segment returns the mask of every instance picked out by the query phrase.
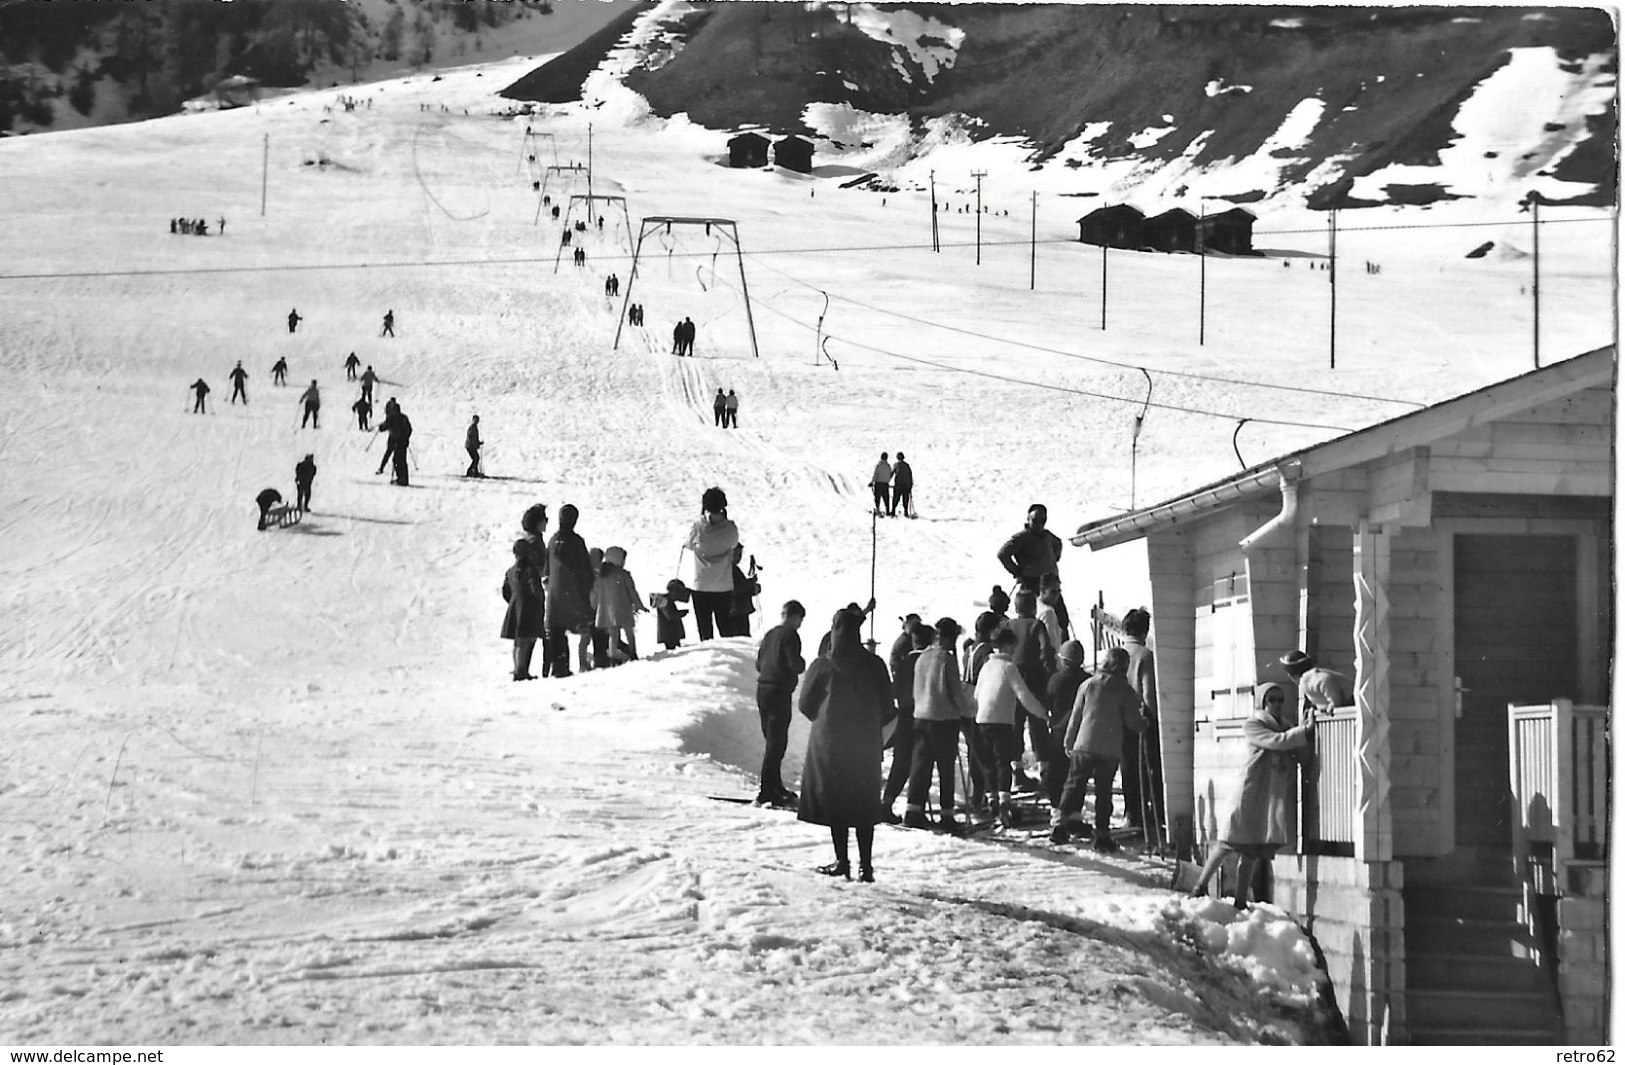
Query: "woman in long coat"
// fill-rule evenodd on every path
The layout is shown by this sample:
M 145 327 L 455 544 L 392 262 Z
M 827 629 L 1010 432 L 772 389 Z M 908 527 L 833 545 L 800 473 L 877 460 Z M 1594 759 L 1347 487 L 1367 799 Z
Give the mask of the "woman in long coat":
M 567 633 L 591 626 L 593 619 L 590 599 L 594 576 L 585 542 L 574 529 L 578 516 L 578 508 L 566 503 L 559 511 L 559 528 L 548 543 L 546 577 L 547 654 L 551 661 L 552 675 L 559 678 L 571 675 Z
M 1286 693 L 1280 685 L 1268 682 L 1260 687 L 1258 707 L 1245 723 L 1244 732 L 1249 746 L 1248 759 L 1233 801 L 1233 809 L 1192 893 L 1201 896 L 1228 853 L 1239 853 L 1235 906 L 1245 910 L 1257 862 L 1271 860 L 1278 849 L 1292 838 L 1289 817 L 1299 763 L 1308 760 L 1315 724 L 1312 712 L 1302 725 L 1290 727 L 1285 723 Z
M 873 882 L 872 849 L 874 826 L 880 819 L 882 721 L 894 711 L 889 675 L 883 662 L 861 645 L 861 616 L 842 609 L 833 617 L 831 651 L 813 661 L 802 682 L 800 712 L 813 721 L 802 773 L 798 814 L 799 820 L 829 826 L 836 862 L 817 868 L 819 873 L 850 879 L 849 828 L 857 831 L 861 882 Z
M 544 606 L 544 591 L 538 574 L 531 561 L 531 543 L 522 537 L 512 545 L 515 562 L 505 575 L 503 594 L 508 604 L 500 636 L 513 641 L 514 681 L 535 680 L 529 670 L 536 639 L 545 637 Z

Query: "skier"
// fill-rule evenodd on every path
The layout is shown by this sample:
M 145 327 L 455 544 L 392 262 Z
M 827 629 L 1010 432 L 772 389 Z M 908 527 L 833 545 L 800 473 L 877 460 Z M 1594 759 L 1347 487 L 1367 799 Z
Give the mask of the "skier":
M 718 387 L 713 402 L 714 423 L 716 427 L 726 427 L 726 397 L 722 388 Z
M 289 334 L 291 334 L 295 332 L 299 323 L 303 318 L 298 314 L 296 309 L 291 309 L 287 318 Z
M 295 470 L 296 492 L 296 508 L 302 514 L 309 511 L 311 491 L 317 470 L 313 454 L 307 453 L 303 460 L 296 465 Z
M 465 447 L 470 457 L 470 464 L 464 476 L 468 477 L 484 477 L 483 471 L 480 467 L 480 458 L 479 454 L 482 444 L 479 432 L 479 415 L 472 415 L 472 420 L 468 428 L 465 441 Z
M 347 380 L 353 381 L 357 379 L 357 374 L 356 369 L 360 362 L 353 350 L 344 362 L 344 366 L 347 376 Z
M 799 677 L 806 669 L 798 631 L 805 617 L 805 608 L 793 598 L 783 605 L 780 624 L 762 636 L 756 661 L 757 675 L 756 699 L 765 747 L 759 778 L 758 805 L 765 805 L 796 802 L 797 796 L 783 785 L 781 770 L 782 759 L 786 751 L 793 708 L 793 694 Z
M 362 396 L 370 402 L 372 395 L 373 387 L 378 378 L 369 363 L 360 378 L 362 390 Z
M 270 508 L 281 502 L 282 498 L 279 492 L 273 488 L 265 488 L 256 497 L 256 502 L 259 508 L 259 516 L 257 530 L 262 531 L 267 527 Z
M 872 473 L 870 485 L 872 489 L 874 501 L 874 514 L 877 516 L 887 511 L 889 487 L 893 474 L 893 469 L 888 461 L 889 455 L 883 452 Z
M 353 404 L 351 409 L 356 413 L 358 421 L 358 428 L 362 431 L 369 431 L 369 425 L 371 410 L 371 404 L 366 397 L 362 396 Z
M 963 835 L 966 827 L 953 817 L 955 773 L 962 722 L 973 722 L 975 710 L 970 691 L 961 677 L 954 647 L 961 630 L 953 618 L 943 617 L 935 626 L 936 643 L 921 652 L 915 663 L 913 687 L 914 709 L 914 732 L 904 822 L 909 827 L 929 827 L 925 812 L 933 768 L 938 773 L 940 828 L 950 835 Z
M 388 447 L 385 455 L 393 457 L 393 474 L 391 483 L 400 486 L 409 486 L 408 463 L 408 451 L 412 428 L 410 421 L 397 404 L 392 412 L 388 413 L 378 428 L 388 434 Z
M 392 309 L 389 309 L 384 316 L 380 336 L 389 336 L 393 338 L 395 335 L 393 329 L 394 318 Z
M 1109 832 L 1112 809 L 1112 783 L 1122 757 L 1123 737 L 1127 731 L 1143 732 L 1148 726 L 1140 701 L 1125 677 L 1129 654 L 1119 646 L 1109 649 L 1098 674 L 1086 680 L 1078 690 L 1063 743 L 1069 759 L 1068 775 L 1060 801 L 1051 813 L 1052 842 L 1065 843 L 1070 835 L 1068 823 L 1082 808 L 1090 780 L 1094 781 L 1094 850 L 1109 853 L 1121 849 Z
M 893 467 L 891 501 L 887 516 L 894 516 L 900 507 L 905 516 L 911 518 L 915 517 L 912 506 L 912 468 L 905 460 L 904 453 L 900 452 Z
M 223 235 L 226 225 L 226 221 L 223 216 L 218 219 L 218 226 L 220 235 Z
M 234 406 L 237 399 L 240 395 L 247 406 L 247 399 L 244 387 L 247 376 L 240 359 L 229 376 L 233 383 L 233 391 L 229 402 Z
M 376 431 L 382 432 L 386 430 L 391 420 L 398 414 L 399 408 L 398 404 L 394 397 L 390 397 L 386 402 L 384 408 L 384 421 L 380 423 Z M 381 475 L 393 456 L 395 445 L 395 439 L 392 434 L 386 441 L 386 447 L 375 475 Z
M 193 413 L 206 413 L 205 397 L 210 390 L 204 379 L 200 378 L 189 387 L 196 392 L 196 398 L 193 409 Z
M 733 389 L 728 389 L 725 406 L 725 418 L 724 427 L 738 428 L 737 416 L 739 401 Z
M 304 410 L 300 428 L 304 428 L 307 422 L 312 423 L 314 427 L 319 429 L 319 418 L 320 398 L 316 380 L 312 379 L 311 385 L 300 397 Z
M 1058 559 L 1064 547 L 1059 537 L 1045 528 L 1047 520 L 1047 508 L 1042 504 L 1035 503 L 1030 506 L 1024 528 L 1008 540 L 997 552 L 998 561 L 1017 581 L 1018 586 L 1030 588 L 1036 593 L 1041 586 L 1041 579 L 1047 574 L 1058 574 Z M 1058 607 L 1064 617 L 1065 611 Z
M 284 386 L 286 383 L 287 365 L 285 357 L 279 357 L 272 369 L 274 383 L 279 386 Z

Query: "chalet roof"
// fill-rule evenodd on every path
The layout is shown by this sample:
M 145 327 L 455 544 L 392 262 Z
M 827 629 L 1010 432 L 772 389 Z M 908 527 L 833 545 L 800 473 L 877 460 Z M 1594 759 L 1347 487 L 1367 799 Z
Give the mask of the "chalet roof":
M 781 146 L 786 144 L 799 145 L 803 145 L 809 147 L 813 147 L 812 142 L 797 135 L 792 134 L 784 137 L 777 142 Z
M 1240 500 L 1277 491 L 1285 469 L 1300 479 L 1364 463 L 1431 443 L 1475 425 L 1501 420 L 1509 415 L 1591 388 L 1613 383 L 1615 369 L 1615 347 L 1607 346 L 1292 453 L 1265 461 L 1239 473 L 1155 505 L 1082 525 L 1070 539 L 1075 546 L 1105 547 L 1139 538 L 1148 532 L 1222 508 Z
M 1204 221 L 1222 220 L 1234 218 L 1255 221 L 1257 216 L 1253 213 L 1241 207 L 1232 207 L 1224 211 L 1208 214 L 1203 217 Z
M 1176 207 L 1160 213 L 1147 219 L 1148 224 L 1164 223 L 1170 224 L 1194 223 L 1198 219 L 1192 212 Z
M 737 143 L 758 143 L 765 145 L 771 143 L 768 137 L 756 132 L 750 131 L 738 134 L 728 139 L 727 143 L 730 147 Z
M 1099 217 L 1109 217 L 1124 214 L 1132 215 L 1136 219 L 1144 218 L 1144 213 L 1137 208 L 1128 204 L 1113 204 L 1100 207 L 1077 219 L 1080 222 Z

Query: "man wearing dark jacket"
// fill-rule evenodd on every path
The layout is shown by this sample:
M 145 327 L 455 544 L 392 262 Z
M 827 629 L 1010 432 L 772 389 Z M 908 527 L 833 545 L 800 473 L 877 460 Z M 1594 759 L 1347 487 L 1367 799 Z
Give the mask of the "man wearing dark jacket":
M 379 431 L 387 433 L 387 444 L 386 457 L 393 458 L 393 474 L 391 483 L 401 486 L 409 486 L 408 459 L 408 451 L 412 428 L 410 421 L 397 404 L 378 426 Z
M 1066 734 L 1078 689 L 1090 675 L 1082 668 L 1083 646 L 1078 640 L 1068 640 L 1061 645 L 1056 658 L 1057 669 L 1047 682 L 1044 701 L 1049 713 L 1049 729 L 1053 740 L 1042 773 L 1042 781 L 1052 808 L 1058 806 L 1069 766 L 1069 758 L 1061 741 Z
M 580 513 L 573 504 L 564 504 L 558 512 L 558 528 L 548 543 L 545 588 L 546 645 L 543 653 L 551 661 L 551 676 L 561 678 L 571 675 L 568 633 L 591 625 L 593 620 L 591 593 L 594 583 L 591 560 L 584 539 L 574 530 Z
M 303 460 L 296 464 L 295 472 L 296 490 L 296 509 L 302 514 L 309 510 L 310 498 L 314 480 L 317 470 L 313 455 L 307 453 Z
M 900 507 L 906 517 L 913 517 L 912 496 L 913 479 L 911 466 L 906 462 L 903 452 L 897 452 L 897 462 L 893 466 L 892 486 L 888 512 L 888 516 L 895 516 Z
M 1051 813 L 1051 841 L 1064 844 L 1069 837 L 1068 820 L 1080 813 L 1091 779 L 1094 783 L 1094 850 L 1111 853 L 1120 849 L 1111 836 L 1112 783 L 1122 756 L 1124 731 L 1143 732 L 1148 726 L 1139 698 L 1126 678 L 1129 655 L 1123 648 L 1110 649 L 1099 673 L 1081 684 L 1066 731 L 1064 747 L 1069 757 L 1069 772 L 1059 803 Z
M 805 609 L 797 600 L 790 600 L 782 607 L 781 624 L 769 630 L 762 638 L 757 657 L 758 674 L 756 696 L 762 733 L 765 742 L 757 803 L 763 805 L 795 803 L 798 797 L 782 783 L 781 762 L 787 748 L 789 726 L 793 711 L 793 693 L 799 678 L 806 668 L 798 630 L 805 616 Z
M 1018 586 L 1030 588 L 1035 595 L 1039 592 L 1042 579 L 1046 574 L 1058 574 L 1058 560 L 1062 552 L 1063 545 L 1059 537 L 1046 529 L 1047 507 L 1036 503 L 1030 506 L 1024 528 L 1008 540 L 999 550 L 997 556 L 999 563 L 1016 579 Z

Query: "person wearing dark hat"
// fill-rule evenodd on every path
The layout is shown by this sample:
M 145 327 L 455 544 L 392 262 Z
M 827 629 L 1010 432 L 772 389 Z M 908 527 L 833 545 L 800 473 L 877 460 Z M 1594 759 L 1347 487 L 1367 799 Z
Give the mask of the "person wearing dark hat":
M 1052 808 L 1059 804 L 1069 765 L 1069 758 L 1060 739 L 1064 738 L 1079 687 L 1091 676 L 1083 668 L 1084 648 L 1079 640 L 1067 640 L 1061 644 L 1056 657 L 1056 670 L 1047 680 L 1044 700 L 1049 712 L 1049 734 L 1054 738 L 1041 771 L 1041 781 Z
M 841 608 L 842 612 L 849 613 L 856 617 L 861 628 L 863 621 L 875 610 L 876 602 L 872 597 L 866 604 L 861 606 L 854 601 Z M 833 629 L 822 635 L 818 648 L 818 657 L 827 656 L 832 645 Z M 871 643 L 871 652 L 873 647 Z
M 594 582 L 593 568 L 584 539 L 574 530 L 580 513 L 573 504 L 565 504 L 558 510 L 559 526 L 547 545 L 545 577 L 545 603 L 546 631 L 544 656 L 550 659 L 551 675 L 556 678 L 571 676 L 568 632 L 589 628 L 592 623 L 591 593 Z
M 1146 643 L 1149 634 L 1150 616 L 1144 608 L 1133 608 L 1122 618 L 1123 646 L 1129 655 L 1128 681 L 1141 699 L 1150 724 L 1145 733 L 1124 735 L 1122 788 L 1128 823 L 1144 832 L 1148 807 L 1156 825 L 1166 825 L 1154 655 Z
M 850 879 L 849 838 L 855 828 L 859 854 L 860 882 L 874 882 L 872 853 L 874 830 L 880 810 L 881 725 L 894 707 L 885 664 L 861 645 L 861 616 L 844 609 L 833 615 L 831 651 L 812 662 L 802 683 L 799 711 L 812 721 L 802 775 L 798 819 L 829 827 L 836 861 L 816 869 L 820 874 Z
M 798 631 L 805 616 L 805 608 L 793 598 L 783 605 L 780 623 L 762 636 L 756 662 L 758 672 L 756 698 L 765 745 L 759 780 L 758 805 L 773 805 L 797 802 L 797 796 L 783 785 L 780 765 L 786 751 L 794 690 L 800 676 L 806 669 Z
M 1202 896 L 1228 853 L 1239 853 L 1235 898 L 1236 909 L 1246 909 L 1257 863 L 1270 861 L 1278 849 L 1292 838 L 1292 827 L 1288 824 L 1298 764 L 1306 760 L 1314 737 L 1315 720 L 1312 711 L 1300 726 L 1289 726 L 1286 693 L 1280 684 L 1266 683 L 1260 689 L 1258 707 L 1243 726 L 1248 744 L 1248 759 L 1233 797 L 1231 813 L 1214 844 L 1191 896 Z
M 1121 759 L 1124 732 L 1142 732 L 1148 727 L 1139 699 L 1127 681 L 1128 654 L 1122 647 L 1110 648 L 1099 672 L 1080 685 L 1066 730 L 1064 746 L 1069 759 L 1068 774 L 1059 803 L 1051 814 L 1051 842 L 1064 843 L 1069 837 L 1068 821 L 1080 812 L 1091 781 L 1094 786 L 1094 850 L 1109 853 L 1120 849 L 1109 832 L 1112 807 L 1112 782 Z
M 914 740 L 903 824 L 912 828 L 930 828 L 925 812 L 933 768 L 937 776 L 941 830 L 955 836 L 964 834 L 964 825 L 953 817 L 955 797 L 955 768 L 959 753 L 959 738 L 963 722 L 974 723 L 975 705 L 970 689 L 962 679 L 954 648 L 961 631 L 954 618 L 941 617 L 934 628 L 935 642 L 921 652 L 915 663 L 913 680 Z
M 1353 705 L 1354 699 L 1352 681 L 1344 674 L 1318 666 L 1314 658 L 1299 650 L 1294 650 L 1278 659 L 1297 687 L 1300 698 L 1299 706 L 1308 706 L 1319 712 L 1328 714 L 1336 707 Z

